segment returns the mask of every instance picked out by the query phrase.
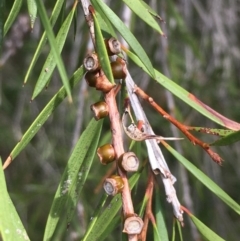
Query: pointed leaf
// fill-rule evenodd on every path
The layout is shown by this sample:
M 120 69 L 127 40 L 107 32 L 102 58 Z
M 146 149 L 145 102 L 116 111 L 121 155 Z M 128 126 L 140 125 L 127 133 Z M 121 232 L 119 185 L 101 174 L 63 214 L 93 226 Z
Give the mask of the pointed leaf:
M 9 165 L 16 157 L 27 145 L 36 134 L 42 126 L 61 102 L 63 101 L 66 96 L 67 95 L 66 90 L 63 86 L 58 92 L 49 102 L 37 117 L 28 129 L 24 134 L 22 138 L 14 148 L 11 153 L 10 155 L 4 164 L 5 167 Z M 69 82 L 72 89 L 76 86 L 76 84 L 80 81 L 84 74 L 83 66 L 74 73 Z
M 198 230 L 206 240 L 211 241 L 224 241 L 224 239 L 223 239 L 210 229 L 203 223 L 192 214 L 188 212 L 186 212 L 189 216 L 197 228 Z
M 52 206 L 49 214 L 45 231 L 44 236 L 44 240 L 51 240 L 63 210 L 66 210 L 67 214 L 67 225 L 71 221 L 72 215 L 74 210 L 77 203 L 78 196 L 84 184 L 90 168 L 92 163 L 93 157 L 95 154 L 101 131 L 102 124 L 102 120 L 97 122 L 93 118 L 82 134 L 73 151 L 63 174 L 52 204 Z
M 100 64 L 104 72 L 108 79 L 111 83 L 114 83 L 114 80 L 111 67 L 109 57 L 106 48 L 105 44 L 100 27 L 97 20 L 95 12 L 94 11 L 92 12 L 94 23 L 95 39 L 96 47 L 96 51 L 98 55 L 98 58 L 100 62 Z
M 46 33 L 46 31 L 45 31 L 42 36 L 40 40 L 37 48 L 35 52 L 32 60 L 27 71 L 26 75 L 24 79 L 24 83 L 25 85 L 34 67 L 41 52 L 47 40 Z M 60 11 L 65 0 L 57 0 L 53 10 L 50 19 L 51 25 L 53 28 L 55 24 L 58 17 L 60 13 Z M 19 1 L 14 1 L 17 2 Z
M 5 1 L 1 1 L 0 4 L 0 55 L 1 57 L 2 49 L 3 42 L 4 32 L 4 17 L 5 5 Z
M 32 99 L 36 97 L 44 88 L 47 84 L 56 66 L 56 62 L 53 51 L 51 50 L 44 64 L 39 77 L 35 86 L 33 94 Z M 71 25 L 72 20 L 74 15 L 75 7 L 71 10 L 71 11 L 66 19 L 62 25 L 57 35 L 56 39 L 56 43 L 58 51 L 61 52 L 63 48 L 64 43 L 65 43 L 68 32 Z
M 4 36 L 6 35 L 9 29 L 12 25 L 18 14 L 22 5 L 22 0 L 15 0 L 11 9 L 10 13 L 9 13 L 6 21 L 4 25 Z
M 239 141 L 240 139 L 240 131 L 237 131 L 237 132 L 230 134 L 210 144 L 212 146 L 221 146 L 230 145 Z
M 137 15 L 151 27 L 161 34 L 161 35 L 165 35 L 164 34 L 156 21 L 149 12 L 147 8 L 143 5 L 141 1 L 137 0 L 123 0 L 128 7 Z
M 161 206 L 160 199 L 160 195 L 159 188 L 156 188 L 155 195 L 155 209 L 156 225 L 156 229 L 154 226 L 154 240 L 163 241 L 169 241 L 169 239 L 166 225 L 163 214 L 163 210 Z
M 111 36 L 117 38 L 117 36 L 113 28 L 113 27 L 107 18 L 103 19 L 102 16 L 104 16 L 104 13 L 102 13 L 101 8 L 97 8 L 99 9 L 95 9 L 96 17 L 98 20 L 98 22 L 102 31 L 104 31 L 110 35 Z M 98 13 L 101 12 L 101 14 Z
M 198 111 L 198 112 L 202 114 L 213 121 L 223 126 L 232 130 L 240 130 L 240 123 L 231 120 L 220 114 L 205 104 L 192 94 L 188 92 L 180 86 L 178 85 L 173 81 L 168 78 L 164 75 L 159 72 L 155 69 L 155 76 L 156 76 L 155 80 L 165 88 L 168 90 L 187 104 Z M 123 51 L 125 51 L 128 56 L 141 68 L 148 74 L 151 76 L 149 72 L 136 55 L 127 49 L 123 47 Z
M 157 14 L 159 13 L 155 13 L 157 12 L 153 10 L 145 1 L 141 0 L 139 0 L 142 4 L 149 12 L 151 14 L 155 17 L 161 21 L 163 21 L 164 23 L 164 20 Z
M 8 193 L 5 180 L 4 173 L 2 168 L 0 168 L 0 194 L 1 192 L 0 199 L 0 237 L 4 240 L 2 241 L 14 240 L 25 241 L 29 240 L 29 238 L 23 225 L 18 215 L 10 197 Z M 0 166 L 2 166 L 2 161 L 0 157 Z
M 102 12 L 106 15 L 101 17 L 103 17 L 103 19 L 107 17 L 112 24 L 119 32 L 133 50 L 139 58 L 141 62 L 146 68 L 154 79 L 155 75 L 154 70 L 150 60 L 149 59 L 146 53 L 135 37 L 130 31 L 124 24 L 121 20 L 106 4 L 99 0 L 92 0 L 91 2 L 96 9 L 101 8 Z M 101 14 L 101 12 L 98 13 Z
M 236 132 L 232 130 L 222 129 L 209 128 L 203 127 L 192 127 L 192 126 L 188 128 L 188 130 L 193 131 L 195 131 L 207 134 L 219 136 L 229 136 L 227 135 L 231 134 Z
M 37 5 L 35 0 L 27 0 L 28 9 L 29 17 L 30 17 L 31 29 L 33 29 L 34 25 L 37 15 Z
M 206 175 L 200 170 L 190 162 L 184 157 L 175 150 L 169 145 L 165 142 L 162 142 L 162 143 L 173 155 L 178 160 L 184 165 L 186 169 L 190 172 L 201 182 L 210 190 L 224 202 L 237 213 L 240 215 L 240 205 L 237 203 L 225 192 L 214 182 Z
M 59 71 L 64 87 L 65 86 L 69 99 L 70 102 L 72 102 L 71 91 L 70 93 L 70 88 L 66 71 L 64 67 L 64 65 L 57 46 L 58 46 L 56 40 L 51 26 L 47 15 L 46 10 L 42 1 L 40 0 L 36 0 L 39 12 L 40 17 L 46 31 L 53 55 Z M 75 2 L 73 9 L 75 9 L 77 2 Z M 34 95 L 33 98 L 37 96 L 35 95 Z

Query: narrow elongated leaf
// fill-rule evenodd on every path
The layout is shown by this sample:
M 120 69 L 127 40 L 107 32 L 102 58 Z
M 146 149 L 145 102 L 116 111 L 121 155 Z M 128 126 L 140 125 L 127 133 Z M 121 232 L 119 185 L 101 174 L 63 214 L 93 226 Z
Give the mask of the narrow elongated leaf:
M 156 11 L 153 11 L 155 10 L 151 8 L 145 1 L 141 0 L 139 0 L 142 4 L 149 12 L 151 14 L 155 17 L 161 21 L 163 21 L 164 23 L 164 21 Z
M 102 68 L 109 81 L 114 84 L 114 80 L 111 68 L 110 62 L 106 48 L 105 44 L 100 27 L 97 20 L 95 12 L 92 12 L 94 23 L 95 37 L 96 49 L 98 56 L 99 61 Z
M 112 24 L 122 36 L 133 50 L 139 58 L 141 62 L 146 68 L 154 79 L 155 75 L 154 70 L 150 60 L 149 59 L 146 53 L 135 37 L 131 32 L 124 24 L 118 16 L 104 3 L 100 0 L 92 0 L 91 2 L 96 9 L 101 8 L 102 12 L 106 15 L 101 17 L 103 18 L 103 19 L 107 17 Z
M 29 238 L 23 225 L 18 215 L 10 197 L 8 193 L 5 180 L 4 173 L 2 168 L 0 168 L 0 194 L 1 192 L 0 199 L 0 237 L 1 237 L 3 241 L 14 240 L 25 241 L 29 240 Z M 2 161 L 0 157 L 0 166 L 2 166 Z
M 47 84 L 48 80 L 49 80 L 56 66 L 56 61 L 54 55 L 53 50 L 51 50 L 44 64 L 39 77 L 35 86 L 33 94 L 32 99 L 36 97 L 43 89 Z M 71 11 L 62 25 L 57 35 L 56 40 L 57 48 L 59 52 L 61 52 L 63 48 L 69 29 L 71 25 L 72 20 L 74 15 L 75 10 L 75 6 Z
M 29 17 L 30 17 L 31 29 L 33 29 L 34 25 L 37 15 L 37 5 L 35 0 L 27 0 L 28 9 Z
M 1 1 L 0 4 L 0 57 L 1 55 L 3 42 L 4 32 L 4 15 L 5 5 L 5 1 Z
M 104 31 L 110 35 L 111 36 L 117 38 L 117 36 L 113 28 L 113 27 L 107 18 L 103 19 L 102 16 L 104 16 L 104 12 L 103 14 L 101 8 L 98 9 L 95 9 L 96 16 L 98 20 L 98 22 L 102 31 Z M 98 13 L 101 12 L 101 14 Z
M 189 216 L 197 228 L 198 230 L 205 239 L 209 241 L 224 241 L 224 239 L 223 239 L 209 228 L 203 223 L 198 219 L 191 213 L 190 212 L 186 212 Z
M 85 234 L 82 240 L 83 241 L 101 240 L 99 238 L 108 227 L 111 223 L 113 219 L 119 211 L 122 205 L 120 193 L 119 195 L 114 196 L 107 208 L 97 217 L 93 217 L 97 219 L 96 220 L 94 224 L 95 225 L 90 225 Z M 135 173 L 129 180 L 130 187 L 131 189 L 134 187 L 138 180 L 141 174 L 140 170 L 139 172 Z
M 34 67 L 41 52 L 47 40 L 46 33 L 46 31 L 45 31 L 42 36 L 40 40 L 37 48 L 35 52 L 32 60 L 27 71 L 26 75 L 24 79 L 24 83 L 25 85 Z M 63 4 L 65 0 L 57 0 L 51 15 L 50 20 L 52 28 L 54 26 L 59 15 Z M 17 2 L 19 1 L 14 1 Z
M 217 196 L 231 208 L 237 213 L 240 215 L 240 205 L 237 203 L 224 191 L 214 182 L 206 175 L 200 170 L 190 162 L 184 157 L 175 150 L 169 145 L 165 142 L 162 142 L 165 147 L 172 153 L 175 158 L 181 162 L 185 167 L 190 172 L 202 183 L 211 191 Z
M 232 130 L 222 129 L 209 128 L 203 127 L 194 127 L 190 126 L 188 130 L 193 131 L 195 131 L 207 134 L 219 136 L 229 136 L 227 135 L 231 134 L 236 132 Z
M 143 5 L 141 1 L 137 0 L 123 0 L 128 7 L 137 15 L 151 27 L 161 34 L 161 35 L 165 35 L 164 34 L 158 24 L 149 12 L 147 8 Z
M 210 144 L 213 146 L 219 146 L 230 145 L 239 141 L 240 139 L 240 131 L 237 131 L 237 132 L 230 134 Z
M 63 84 L 66 89 L 69 99 L 70 102 L 72 102 L 72 100 L 70 88 L 66 71 L 61 57 L 59 52 L 57 43 L 51 26 L 47 15 L 46 10 L 42 1 L 40 0 L 36 0 L 39 12 L 40 17 L 46 31 L 53 55 L 57 65 Z M 77 2 L 75 2 L 74 5 L 73 9 L 75 9 Z M 36 97 L 36 95 L 32 97 Z
M 167 231 L 166 225 L 163 214 L 163 210 L 160 203 L 160 195 L 159 188 L 156 188 L 155 195 L 155 210 L 156 224 L 157 224 L 155 229 L 154 227 L 154 240 L 163 241 L 169 241 L 169 239 Z
M 63 174 L 52 204 L 52 206 L 49 214 L 45 231 L 44 236 L 44 240 L 51 240 L 63 210 L 66 210 L 67 214 L 67 223 L 71 222 L 73 211 L 77 203 L 78 196 L 80 193 L 83 186 L 88 175 L 89 170 L 91 166 L 93 158 L 96 152 L 96 148 L 98 143 L 101 131 L 102 121 L 103 120 L 96 122 L 93 118 L 82 134 L 73 151 Z
M 66 96 L 67 95 L 66 90 L 63 86 L 58 92 L 49 102 L 46 106 L 37 117 L 35 120 L 24 134 L 22 138 L 14 148 L 4 164 L 4 168 L 6 168 L 16 157 L 26 146 L 36 134 L 42 126 L 61 102 L 63 101 Z M 74 73 L 70 80 L 70 87 L 73 89 L 79 81 L 80 81 L 84 74 L 84 70 L 82 66 Z
M 6 35 L 9 29 L 16 18 L 19 12 L 22 5 L 22 0 L 15 0 L 11 9 L 10 13 L 9 13 L 6 21 L 4 25 L 4 36 Z
M 187 91 L 173 81 L 168 78 L 155 69 L 155 76 L 156 76 L 155 80 L 165 88 L 168 90 L 180 99 L 203 115 L 215 122 L 223 126 L 232 130 L 240 130 L 240 124 L 227 118 L 214 110 L 205 104 L 192 94 Z M 146 68 L 136 55 L 127 49 L 123 47 L 123 51 L 125 51 L 130 58 L 141 68 L 148 74 L 151 76 L 151 74 Z

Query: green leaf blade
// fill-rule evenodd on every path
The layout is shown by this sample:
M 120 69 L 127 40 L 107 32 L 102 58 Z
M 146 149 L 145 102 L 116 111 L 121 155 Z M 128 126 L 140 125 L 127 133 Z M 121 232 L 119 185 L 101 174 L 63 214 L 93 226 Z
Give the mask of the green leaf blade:
M 156 226 L 154 226 L 154 240 L 163 241 L 169 241 L 168 232 L 167 234 L 167 229 L 163 214 L 163 210 L 160 203 L 160 195 L 159 188 L 156 188 L 155 197 L 155 212 L 156 222 Z
M 49 102 L 37 117 L 28 129 L 24 134 L 20 141 L 17 144 L 11 152 L 10 156 L 8 158 L 4 164 L 4 166 L 8 166 L 17 156 L 27 145 L 36 134 L 42 126 L 58 106 L 64 99 L 67 95 L 66 90 L 63 86 L 58 92 Z M 83 67 L 80 67 L 73 75 L 70 80 L 70 85 L 72 89 L 74 88 L 84 75 L 84 71 Z
M 64 86 L 65 86 L 69 99 L 70 102 L 72 102 L 72 100 L 70 88 L 66 71 L 61 57 L 59 51 L 57 47 L 57 43 L 51 26 L 47 15 L 46 10 L 41 0 L 36 0 L 39 12 L 40 17 L 46 31 L 51 48 L 53 55 L 57 65 L 58 69 L 60 75 Z M 74 10 L 76 6 L 76 1 L 74 5 L 75 7 L 73 8 Z M 34 98 L 36 97 L 36 93 L 33 97 Z
M 221 146 L 230 145 L 239 141 L 240 139 L 240 131 L 237 131 L 237 132 L 227 135 L 220 139 L 210 144 L 212 146 Z
M 163 31 L 161 29 L 156 21 L 149 12 L 148 8 L 147 8 L 143 5 L 142 1 L 136 0 L 123 0 L 124 3 L 139 17 L 151 27 L 161 34 L 162 35 L 164 35 Z
M 29 15 L 30 19 L 31 29 L 33 29 L 34 25 L 37 15 L 37 5 L 35 0 L 27 0 L 28 10 Z
M 12 25 L 18 14 L 22 5 L 22 0 L 15 0 L 12 7 L 7 19 L 4 25 L 4 36 L 6 35 L 9 29 Z
M 45 31 L 42 36 L 40 40 L 36 50 L 29 66 L 26 74 L 24 78 L 24 84 L 26 84 L 35 65 L 45 44 L 47 40 L 46 33 L 46 31 Z M 50 18 L 51 25 L 53 28 L 57 20 L 61 10 L 63 4 L 65 0 L 57 0 L 57 1 L 52 12 L 52 14 Z M 15 1 L 15 3 L 17 2 L 19 1 Z
M 79 174 L 81 170 L 84 166 L 83 163 L 85 159 L 90 158 L 86 155 L 91 155 L 91 162 L 95 153 L 94 151 L 92 154 L 93 148 L 96 152 L 96 149 L 99 139 L 101 131 L 102 121 L 95 121 L 93 118 L 82 134 L 73 151 L 66 167 L 62 176 L 60 183 L 56 192 L 48 218 L 44 235 L 44 240 L 51 240 L 59 220 L 62 212 L 65 208 L 68 202 L 72 202 L 75 203 L 67 206 L 67 210 L 68 214 L 72 215 L 71 207 L 72 209 L 74 204 L 75 206 L 77 202 L 76 196 L 74 197 L 76 189 L 78 191 L 78 196 L 85 181 L 90 167 L 89 166 L 88 171 L 80 176 Z M 68 223 L 71 218 L 70 216 L 66 219 Z
M 3 241 L 14 240 L 25 241 L 30 240 L 22 223 L 20 217 L 19 217 L 15 208 L 8 193 L 5 180 L 4 173 L 2 168 L 0 168 L 0 194 L 1 192 L 0 199 L 0 235 L 3 240 Z M 2 166 L 2 161 L 0 157 L 0 166 Z
M 56 62 L 54 55 L 53 50 L 51 50 L 44 64 L 36 84 L 34 90 L 32 97 L 32 99 L 36 97 L 44 88 L 47 84 L 54 70 L 57 63 Z M 59 52 L 61 52 L 63 48 L 69 30 L 74 14 L 75 8 L 71 10 L 71 11 L 62 25 L 57 35 L 56 40 L 56 45 L 58 49 Z
M 121 197 L 119 193 L 118 195 L 114 196 L 111 201 L 107 208 L 100 214 L 100 211 L 98 216 L 94 218 L 96 219 L 94 224 L 89 226 L 82 240 L 83 241 L 101 240 L 99 238 L 106 230 L 109 226 L 116 215 L 119 211 L 122 205 L 121 201 Z M 141 173 L 141 171 L 140 171 L 136 173 L 129 179 L 130 188 L 132 189 L 135 185 L 140 177 Z
M 96 16 L 94 12 L 91 14 L 93 15 L 94 25 L 95 35 L 96 45 L 96 49 L 101 66 L 106 76 L 111 83 L 114 83 L 114 80 L 111 67 L 109 57 L 106 48 L 105 44 L 100 27 Z
M 173 156 L 183 165 L 184 165 L 187 170 L 191 173 L 203 184 L 212 192 L 217 196 L 224 202 L 233 210 L 240 215 L 240 205 L 237 203 L 224 191 L 214 182 L 206 175 L 200 170 L 190 162 L 184 157 L 175 150 L 169 145 L 167 143 L 163 143 L 163 144 L 167 149 L 168 151 L 172 153 Z
M 226 241 L 223 239 L 209 228 L 203 223 L 192 214 L 189 215 L 189 216 L 191 219 L 193 223 L 194 223 L 198 230 L 205 239 L 209 241 Z
M 102 12 L 106 15 L 101 17 L 107 17 L 112 24 L 122 36 L 133 50 L 139 58 L 144 67 L 149 71 L 151 77 L 155 79 L 155 75 L 153 67 L 146 53 L 135 37 L 114 12 L 104 3 L 102 1 L 92 0 L 91 2 L 96 9 L 101 8 Z

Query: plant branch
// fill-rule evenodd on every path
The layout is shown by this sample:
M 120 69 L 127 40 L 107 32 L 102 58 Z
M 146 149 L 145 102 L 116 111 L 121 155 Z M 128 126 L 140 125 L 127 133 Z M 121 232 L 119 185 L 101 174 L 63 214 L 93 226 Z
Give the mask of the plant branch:
M 194 145 L 198 145 L 203 148 L 216 163 L 220 165 L 222 164 L 222 159 L 218 154 L 214 152 L 210 149 L 209 144 L 202 141 L 197 138 L 188 131 L 188 127 L 184 125 L 178 121 L 170 115 L 164 110 L 154 101 L 152 97 L 148 96 L 145 92 L 136 85 L 135 84 L 133 91 L 135 93 L 146 101 L 156 110 L 166 119 L 169 121 L 179 129 Z

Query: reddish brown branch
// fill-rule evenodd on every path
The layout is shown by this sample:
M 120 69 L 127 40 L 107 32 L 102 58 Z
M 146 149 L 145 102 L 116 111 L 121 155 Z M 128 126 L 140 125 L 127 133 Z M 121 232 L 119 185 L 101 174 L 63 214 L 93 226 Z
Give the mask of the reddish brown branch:
M 202 147 L 210 156 L 213 160 L 214 161 L 220 165 L 221 165 L 222 161 L 222 158 L 216 153 L 211 150 L 208 143 L 206 143 L 200 140 L 190 133 L 188 130 L 189 127 L 184 125 L 178 121 L 170 115 L 164 110 L 154 101 L 152 97 L 148 96 L 144 91 L 137 86 L 135 86 L 134 91 L 136 94 L 145 100 L 156 110 L 166 119 L 169 121 L 179 129 L 194 145 L 198 145 Z
M 116 100 L 115 98 L 117 91 L 114 87 L 111 91 L 105 94 L 105 100 L 109 108 L 109 116 L 111 128 L 112 136 L 112 144 L 115 150 L 116 158 L 117 161 L 124 152 L 123 142 L 122 135 L 122 131 L 119 112 L 117 106 Z M 126 173 L 119 168 L 118 167 L 118 172 L 122 179 L 124 183 L 124 187 L 121 193 L 122 197 L 122 202 L 124 219 L 125 219 L 130 216 L 134 216 L 134 210 L 131 197 L 131 193 Z M 129 240 L 136 241 L 137 241 L 137 235 L 133 234 L 129 234 Z
M 156 223 L 155 218 L 152 212 L 152 199 L 153 195 L 154 181 L 154 177 L 152 171 L 149 171 L 147 187 L 146 189 L 145 196 L 147 198 L 147 202 L 146 209 L 144 217 L 144 225 L 141 234 L 139 235 L 141 240 L 144 241 L 146 240 L 147 231 L 148 227 L 149 220 L 151 220 L 152 224 L 155 225 Z

